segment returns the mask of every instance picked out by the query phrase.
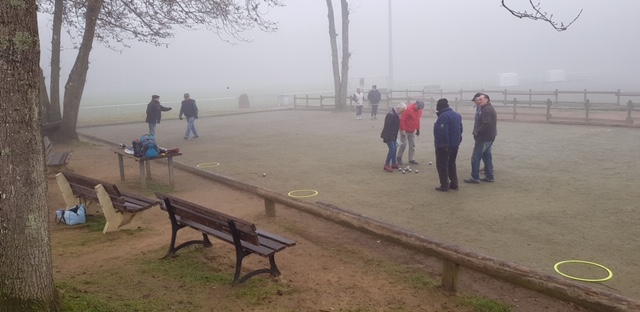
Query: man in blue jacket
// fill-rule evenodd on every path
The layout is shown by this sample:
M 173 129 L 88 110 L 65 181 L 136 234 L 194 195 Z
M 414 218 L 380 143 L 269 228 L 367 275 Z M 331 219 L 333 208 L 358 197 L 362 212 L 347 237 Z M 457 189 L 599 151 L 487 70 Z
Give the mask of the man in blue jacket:
M 446 192 L 450 189 L 454 190 L 458 190 L 459 186 L 456 168 L 456 160 L 460 143 L 461 145 L 463 128 L 461 115 L 450 108 L 446 97 L 437 101 L 436 112 L 438 117 L 434 125 L 434 140 L 436 159 L 436 165 L 441 186 L 434 188 L 438 191 Z

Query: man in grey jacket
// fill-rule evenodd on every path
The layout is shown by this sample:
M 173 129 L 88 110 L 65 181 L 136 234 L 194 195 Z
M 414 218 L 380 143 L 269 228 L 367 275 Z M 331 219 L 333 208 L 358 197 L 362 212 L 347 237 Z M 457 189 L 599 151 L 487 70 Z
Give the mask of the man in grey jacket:
M 476 115 L 473 132 L 475 143 L 471 159 L 471 175 L 470 179 L 464 179 L 465 183 L 477 184 L 481 181 L 488 182 L 494 182 L 494 177 L 492 157 L 492 146 L 497 133 L 497 115 L 495 110 L 491 104 L 489 96 L 485 94 L 480 94 L 474 100 L 479 109 L 479 114 Z M 485 177 L 481 179 L 479 175 L 480 169 L 480 163 L 481 159 L 484 163 L 484 167 Z

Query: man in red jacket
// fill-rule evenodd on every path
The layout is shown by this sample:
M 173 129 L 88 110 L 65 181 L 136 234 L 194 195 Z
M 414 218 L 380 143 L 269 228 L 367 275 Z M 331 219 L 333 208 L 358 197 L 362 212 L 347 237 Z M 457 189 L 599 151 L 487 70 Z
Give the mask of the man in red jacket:
M 400 140 L 401 144 L 398 150 L 397 157 L 397 161 L 399 165 L 403 165 L 402 156 L 408 144 L 409 147 L 408 156 L 410 164 L 418 165 L 418 162 L 414 159 L 415 149 L 415 137 L 419 136 L 420 132 L 420 122 L 424 106 L 424 102 L 419 100 L 407 106 L 407 110 L 401 115 L 400 126 Z

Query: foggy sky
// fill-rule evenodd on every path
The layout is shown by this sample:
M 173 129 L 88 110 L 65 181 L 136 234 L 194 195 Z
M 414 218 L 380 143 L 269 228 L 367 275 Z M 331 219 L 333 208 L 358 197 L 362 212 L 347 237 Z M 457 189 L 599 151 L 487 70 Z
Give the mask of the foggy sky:
M 582 16 L 566 32 L 557 32 L 545 23 L 518 19 L 500 7 L 500 0 L 459 0 L 455 1 L 397 0 L 392 3 L 393 74 L 396 84 L 423 85 L 445 81 L 492 78 L 503 72 L 514 72 L 520 75 L 543 75 L 547 70 L 560 69 L 570 72 L 595 72 L 637 81 L 640 20 L 635 16 L 640 10 L 640 1 L 567 0 L 563 1 L 542 0 L 542 8 L 554 13 L 554 20 L 568 22 L 583 8 Z M 182 92 L 191 92 L 196 98 L 234 96 L 241 93 L 270 92 L 276 93 L 303 92 L 331 89 L 333 80 L 328 30 L 327 9 L 325 0 L 285 1 L 286 7 L 271 8 L 266 18 L 278 22 L 278 31 L 274 33 L 251 31 L 242 35 L 253 42 L 231 45 L 220 40 L 216 34 L 204 30 L 192 32 L 179 29 L 167 48 L 132 42 L 132 48 L 118 52 L 94 43 L 83 103 L 89 101 L 109 103 L 108 97 L 146 101 L 152 93 L 178 99 Z M 366 77 L 367 88 L 372 82 L 385 87 L 389 69 L 388 24 L 388 0 L 352 0 L 350 20 L 351 79 Z M 49 72 L 51 23 L 41 16 L 40 21 L 43 68 L 47 77 Z M 63 84 L 78 51 L 63 51 Z M 334 0 L 336 27 L 340 30 L 340 3 Z M 508 1 L 515 8 L 526 8 L 527 0 Z

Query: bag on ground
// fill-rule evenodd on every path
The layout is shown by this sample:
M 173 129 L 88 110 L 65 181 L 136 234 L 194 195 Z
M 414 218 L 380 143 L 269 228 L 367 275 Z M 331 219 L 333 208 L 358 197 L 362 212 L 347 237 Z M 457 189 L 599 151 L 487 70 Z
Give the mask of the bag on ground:
M 58 209 L 56 212 L 56 217 L 57 223 L 61 223 L 69 225 L 85 224 L 86 220 L 86 210 L 84 205 L 80 204 L 68 209 Z

